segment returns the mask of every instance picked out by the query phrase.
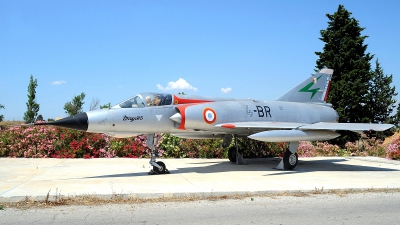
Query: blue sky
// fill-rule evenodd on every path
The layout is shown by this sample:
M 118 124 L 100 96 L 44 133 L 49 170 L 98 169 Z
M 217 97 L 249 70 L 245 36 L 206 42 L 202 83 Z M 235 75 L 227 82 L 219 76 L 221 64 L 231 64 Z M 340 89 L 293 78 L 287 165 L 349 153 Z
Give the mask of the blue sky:
M 36 101 L 40 104 L 40 113 L 46 119 L 66 116 L 63 105 L 82 92 L 86 94 L 84 110 L 89 110 L 92 99 L 97 98 L 101 104 L 115 104 L 137 93 L 152 91 L 175 93 L 182 91 L 195 95 L 274 100 L 313 73 L 317 58 L 314 52 L 321 51 L 324 43 L 319 40 L 321 29 L 326 29 L 328 20 L 325 15 L 334 13 L 342 3 L 365 29 L 362 34 L 370 37 L 366 39 L 367 51 L 375 55 L 372 66 L 378 57 L 385 74 L 393 74 L 395 86 L 400 90 L 400 80 L 398 72 L 400 45 L 400 1 L 322 0 L 296 1 L 233 1 L 171 1 L 167 0 L 153 1 L 99 1 L 63 1 L 59 0 L 45 1 L 0 0 L 0 103 L 7 107 L 0 112 L 8 120 L 22 120 L 26 107 L 29 80 L 31 73 L 38 82 Z

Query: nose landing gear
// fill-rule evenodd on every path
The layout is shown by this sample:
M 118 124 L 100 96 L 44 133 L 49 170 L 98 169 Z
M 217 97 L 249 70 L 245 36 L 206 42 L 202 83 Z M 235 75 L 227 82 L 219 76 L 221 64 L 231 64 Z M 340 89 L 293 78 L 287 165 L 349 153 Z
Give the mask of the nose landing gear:
M 153 170 L 152 168 L 148 173 L 150 175 L 169 174 L 170 174 L 169 170 L 167 169 L 165 164 L 161 161 L 156 162 L 156 158 L 155 143 L 157 142 L 157 138 L 155 134 L 147 134 L 146 137 L 147 138 L 146 143 L 149 147 L 151 151 L 151 158 L 149 162 L 150 165 L 153 166 Z

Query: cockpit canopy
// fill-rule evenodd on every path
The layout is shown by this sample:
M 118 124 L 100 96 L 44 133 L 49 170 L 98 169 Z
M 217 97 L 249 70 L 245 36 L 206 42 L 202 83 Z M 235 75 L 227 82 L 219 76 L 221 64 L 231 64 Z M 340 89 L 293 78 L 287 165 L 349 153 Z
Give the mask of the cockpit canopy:
M 134 96 L 112 107 L 113 108 L 140 108 L 156 106 L 175 105 L 184 104 L 203 103 L 207 102 L 224 101 L 228 101 L 237 100 L 239 99 L 228 98 L 210 97 L 198 96 L 194 95 L 176 94 L 161 93 L 149 92 L 144 92 L 146 93 L 141 93 Z
M 112 107 L 113 108 L 140 108 L 156 106 L 168 105 L 172 105 L 172 96 L 171 94 L 161 93 L 154 93 L 148 92 L 150 93 L 141 93 L 134 96 Z

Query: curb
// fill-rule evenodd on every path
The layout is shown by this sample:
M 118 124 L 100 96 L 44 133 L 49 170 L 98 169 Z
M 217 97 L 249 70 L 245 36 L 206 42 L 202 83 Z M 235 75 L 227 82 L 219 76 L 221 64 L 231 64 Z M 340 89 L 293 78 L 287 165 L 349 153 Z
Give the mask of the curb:
M 161 201 L 195 200 L 218 199 L 241 198 L 260 196 L 272 197 L 275 196 L 301 196 L 321 194 L 339 194 L 337 195 L 364 193 L 381 193 L 385 192 L 387 193 L 400 192 L 400 188 L 368 188 L 346 189 L 324 189 L 323 187 L 320 189 L 316 188 L 313 190 L 290 190 L 284 191 L 280 190 L 270 191 L 258 191 L 250 192 L 246 191 L 232 192 L 199 192 L 177 193 L 149 193 L 127 194 L 97 194 L 67 195 L 61 195 L 37 196 L 33 197 L 27 196 L 0 197 L 0 203 L 13 203 L 30 201 L 31 202 L 56 202 L 64 199 L 73 200 L 71 201 L 82 199 L 94 199 L 110 203 L 110 201 L 115 203 L 119 200 L 136 201 L 140 200 Z

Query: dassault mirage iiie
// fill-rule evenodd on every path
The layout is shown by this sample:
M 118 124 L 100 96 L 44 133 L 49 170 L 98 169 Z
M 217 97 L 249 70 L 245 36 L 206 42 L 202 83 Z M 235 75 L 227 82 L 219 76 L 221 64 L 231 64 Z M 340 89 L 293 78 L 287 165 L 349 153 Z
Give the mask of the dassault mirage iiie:
M 341 130 L 347 130 L 358 132 L 368 130 L 383 131 L 394 126 L 389 124 L 338 123 L 338 113 L 326 102 L 333 73 L 333 69 L 322 69 L 283 95 L 275 101 L 244 99 L 215 98 L 157 93 L 144 93 L 138 94 L 114 106 L 110 109 L 102 109 L 78 114 L 57 121 L 42 123 L 34 125 L 54 125 L 88 132 L 103 133 L 110 136 L 123 138 L 146 134 L 148 146 L 152 149 L 150 163 L 153 167 L 151 174 L 160 174 L 169 173 L 164 163 L 156 160 L 155 151 L 155 133 L 169 133 L 177 137 L 196 139 L 219 138 L 223 139 L 223 147 L 228 147 L 234 137 L 236 147 L 229 149 L 228 153 L 230 161 L 238 163 L 243 161 L 238 149 L 237 137 L 245 137 L 266 142 L 288 142 L 288 147 L 277 169 L 291 170 L 295 168 L 298 162 L 298 156 L 296 152 L 300 141 L 316 141 L 329 140 L 340 136 L 334 131 Z

